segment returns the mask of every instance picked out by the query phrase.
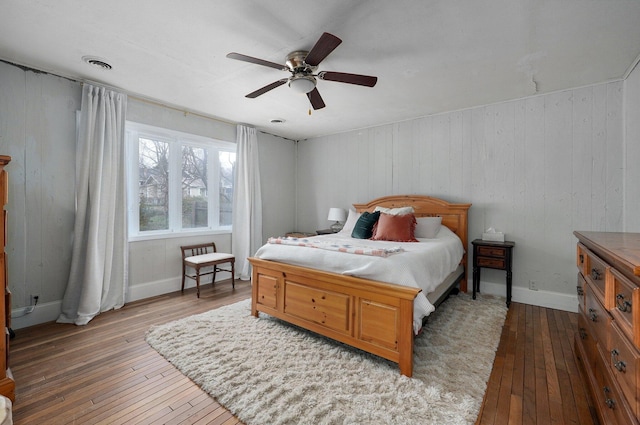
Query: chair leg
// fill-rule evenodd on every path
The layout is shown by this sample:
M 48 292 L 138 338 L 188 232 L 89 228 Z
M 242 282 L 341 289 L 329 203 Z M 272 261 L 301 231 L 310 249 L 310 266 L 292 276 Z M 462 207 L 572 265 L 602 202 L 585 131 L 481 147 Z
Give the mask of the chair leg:
M 182 285 L 181 290 L 182 294 L 184 292 L 185 280 L 186 271 L 186 267 L 183 261 L 182 270 Z
M 197 298 L 200 298 L 200 269 L 198 266 L 196 269 L 196 278 L 197 294 Z
M 235 270 L 234 265 L 235 261 L 231 261 L 231 272 L 232 288 L 235 289 Z
M 216 274 L 218 270 L 218 269 L 217 265 L 214 265 L 213 268 L 212 283 L 212 287 L 215 287 L 215 284 Z

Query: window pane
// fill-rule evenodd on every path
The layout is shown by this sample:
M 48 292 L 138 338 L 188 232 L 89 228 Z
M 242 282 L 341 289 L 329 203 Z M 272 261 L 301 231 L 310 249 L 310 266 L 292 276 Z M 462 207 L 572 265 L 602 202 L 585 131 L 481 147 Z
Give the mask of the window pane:
M 139 142 L 139 215 L 140 219 L 139 226 L 140 231 L 165 230 L 169 228 L 168 215 L 169 148 L 169 144 L 161 141 L 148 139 L 140 137 Z
M 220 195 L 219 206 L 219 222 L 220 226 L 230 226 L 232 223 L 232 208 L 234 184 L 234 173 L 236 157 L 236 153 L 220 151 L 219 153 L 220 169 L 220 177 L 219 181 L 220 185 L 219 190 Z
M 208 226 L 208 199 L 207 176 L 207 151 L 202 148 L 183 145 L 182 150 L 182 228 L 199 228 Z

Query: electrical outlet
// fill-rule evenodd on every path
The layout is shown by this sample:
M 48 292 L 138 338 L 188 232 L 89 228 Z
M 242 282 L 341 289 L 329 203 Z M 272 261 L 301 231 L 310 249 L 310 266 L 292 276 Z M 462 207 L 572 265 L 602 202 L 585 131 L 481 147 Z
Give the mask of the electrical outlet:
M 533 291 L 537 291 L 538 289 L 536 281 L 530 280 L 529 283 L 529 289 Z
M 31 295 L 31 305 L 36 305 L 39 299 L 39 294 L 36 293 Z

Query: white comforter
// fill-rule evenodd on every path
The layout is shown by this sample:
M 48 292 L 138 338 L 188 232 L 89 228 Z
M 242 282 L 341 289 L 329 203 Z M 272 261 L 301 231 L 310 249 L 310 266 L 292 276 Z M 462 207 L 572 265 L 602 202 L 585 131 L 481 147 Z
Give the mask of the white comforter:
M 423 289 L 416 298 L 414 304 L 413 327 L 415 334 L 421 329 L 422 319 L 436 309 L 427 299 L 425 294 L 430 293 L 452 272 L 456 269 L 464 253 L 464 249 L 458 236 L 445 226 L 441 226 L 436 239 L 419 239 L 420 242 L 391 242 L 355 239 L 343 234 L 325 235 L 306 238 L 312 240 L 320 237 L 324 241 L 333 241 L 337 244 L 381 248 L 400 246 L 405 251 L 385 257 L 378 257 L 296 246 L 267 243 L 256 252 L 255 257 L 342 274 L 349 275 Z

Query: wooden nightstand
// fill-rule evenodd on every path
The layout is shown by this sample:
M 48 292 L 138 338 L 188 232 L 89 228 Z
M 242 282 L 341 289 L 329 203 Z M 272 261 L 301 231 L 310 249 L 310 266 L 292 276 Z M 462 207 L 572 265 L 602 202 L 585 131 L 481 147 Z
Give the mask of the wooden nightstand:
M 509 241 L 500 242 L 486 241 L 479 239 L 472 241 L 473 247 L 473 299 L 476 299 L 476 292 L 480 292 L 480 268 L 484 267 L 506 271 L 507 299 L 506 303 L 508 308 L 511 302 L 512 284 L 512 249 L 515 245 L 515 242 Z
M 316 233 L 318 235 L 324 235 L 337 233 L 330 229 L 319 229 L 321 230 L 317 230 Z
M 302 232 L 289 232 L 284 235 L 287 237 L 304 238 L 312 236 L 316 236 L 316 233 Z

